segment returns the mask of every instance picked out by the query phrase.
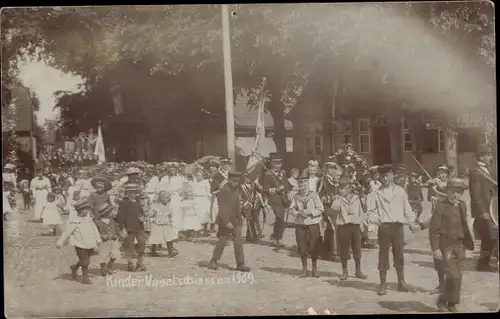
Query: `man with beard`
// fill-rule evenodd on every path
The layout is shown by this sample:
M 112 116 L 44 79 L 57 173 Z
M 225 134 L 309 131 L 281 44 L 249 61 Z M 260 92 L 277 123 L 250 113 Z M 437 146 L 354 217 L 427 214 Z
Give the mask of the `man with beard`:
M 492 220 L 493 212 L 492 201 L 497 191 L 497 184 L 490 175 L 491 164 L 492 160 L 492 154 L 487 145 L 480 145 L 476 154 L 477 160 L 476 166 L 471 170 L 469 182 L 471 202 L 471 215 L 474 220 L 473 225 L 474 230 L 479 236 L 481 240 L 481 250 L 477 268 L 480 271 L 495 271 L 494 267 L 490 266 L 491 257 L 498 253 L 498 225 Z
M 325 173 L 320 182 L 318 193 L 324 206 L 324 216 L 326 220 L 326 229 L 323 237 L 322 254 L 323 259 L 333 261 L 337 260 L 337 244 L 335 228 L 335 222 L 337 218 L 335 211 L 331 207 L 333 202 L 339 194 L 339 181 L 341 174 L 341 169 L 335 162 L 327 162 L 325 165 Z
M 282 158 L 277 154 L 275 153 L 270 155 L 270 162 L 271 170 L 265 173 L 263 184 L 264 193 L 268 194 L 268 204 L 272 209 L 275 215 L 275 220 L 273 232 L 270 238 L 275 240 L 275 246 L 277 250 L 284 245 L 280 243 L 286 226 L 285 221 L 285 208 L 289 208 L 289 200 L 286 194 L 289 188 L 289 184 L 281 169 L 282 165 Z

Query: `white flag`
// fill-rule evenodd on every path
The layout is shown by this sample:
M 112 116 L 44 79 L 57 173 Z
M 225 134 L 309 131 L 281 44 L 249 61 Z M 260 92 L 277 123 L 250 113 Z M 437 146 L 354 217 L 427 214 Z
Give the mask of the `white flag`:
M 247 171 L 248 171 L 255 167 L 257 163 L 259 163 L 262 159 L 259 155 L 259 147 L 262 145 L 265 138 L 265 120 L 264 100 L 263 98 L 259 106 L 258 113 L 256 129 L 256 134 L 254 143 L 251 154 L 249 160 L 247 164 Z
M 98 128 L 98 134 L 94 152 L 94 155 L 96 155 L 98 159 L 98 164 L 101 164 L 106 162 L 105 154 L 105 150 L 104 145 L 102 131 L 100 125 Z

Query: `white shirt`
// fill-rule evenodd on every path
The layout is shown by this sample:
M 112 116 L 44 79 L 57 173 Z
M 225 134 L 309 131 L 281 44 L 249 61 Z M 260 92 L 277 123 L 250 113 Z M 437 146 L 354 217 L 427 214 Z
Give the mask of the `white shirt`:
M 407 197 L 405 190 L 401 187 L 397 185 L 394 185 L 389 187 L 376 190 L 368 194 L 367 199 L 367 213 L 368 217 L 372 222 L 389 223 L 402 223 L 406 224 L 414 221 L 415 217 Z

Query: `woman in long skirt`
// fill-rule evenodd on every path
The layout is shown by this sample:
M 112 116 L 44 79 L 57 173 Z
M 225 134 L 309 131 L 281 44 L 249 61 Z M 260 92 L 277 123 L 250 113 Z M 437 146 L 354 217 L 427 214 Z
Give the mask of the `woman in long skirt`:
M 37 173 L 37 177 L 34 178 L 31 182 L 30 188 L 34 197 L 35 202 L 34 209 L 34 221 L 41 221 L 41 216 L 42 210 L 44 206 L 47 202 L 47 196 L 50 191 L 51 193 L 51 185 L 50 181 L 47 177 L 43 176 L 43 173 L 40 169 Z
M 204 232 L 203 234 L 205 237 L 208 233 L 208 224 L 212 222 L 211 217 L 211 194 L 210 185 L 209 181 L 205 178 L 204 173 L 202 169 L 198 168 L 194 173 L 192 185 L 193 192 L 194 198 L 194 207 L 196 215 L 199 217 L 200 223 L 203 227 Z

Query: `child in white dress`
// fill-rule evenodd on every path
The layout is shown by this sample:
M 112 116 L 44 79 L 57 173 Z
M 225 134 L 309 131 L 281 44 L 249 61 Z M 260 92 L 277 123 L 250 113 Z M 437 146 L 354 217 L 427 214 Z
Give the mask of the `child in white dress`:
M 171 200 L 172 194 L 166 190 L 159 193 L 157 202 L 153 203 L 148 215 L 152 218 L 151 232 L 147 243 L 152 246 L 152 255 L 156 257 L 159 256 L 156 251 L 156 245 L 167 244 L 168 256 L 171 258 L 176 256 L 178 252 L 173 246 L 173 241 L 178 238 L 178 233 L 176 227 L 175 229 L 173 214 L 177 213 L 172 205 Z
M 191 238 L 195 237 L 197 232 L 202 229 L 199 216 L 197 214 L 195 208 L 196 202 L 195 204 L 194 192 L 191 183 L 185 183 L 185 186 L 182 192 L 182 200 L 180 203 L 180 207 L 182 218 L 182 225 L 180 228 L 180 230 L 184 231 L 187 240 L 191 240 Z
M 76 264 L 71 266 L 71 275 L 74 280 L 77 280 L 77 270 L 81 267 L 83 276 L 82 283 L 85 284 L 91 284 L 88 274 L 88 268 L 90 264 L 90 257 L 96 254 L 98 245 L 98 244 L 102 242 L 97 226 L 92 220 L 91 205 L 88 200 L 81 200 L 74 205 L 74 208 L 77 214 L 73 218 L 69 220 L 68 225 L 56 244 L 57 248 L 61 248 L 68 241 L 70 246 L 74 246 L 79 260 Z
M 47 201 L 42 208 L 41 213 L 41 218 L 43 222 L 43 225 L 49 226 L 51 229 L 51 235 L 56 236 L 60 225 L 62 224 L 62 221 L 56 201 L 56 195 L 53 193 L 49 193 L 47 196 Z

